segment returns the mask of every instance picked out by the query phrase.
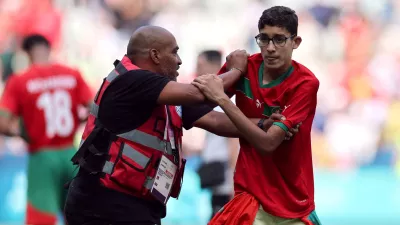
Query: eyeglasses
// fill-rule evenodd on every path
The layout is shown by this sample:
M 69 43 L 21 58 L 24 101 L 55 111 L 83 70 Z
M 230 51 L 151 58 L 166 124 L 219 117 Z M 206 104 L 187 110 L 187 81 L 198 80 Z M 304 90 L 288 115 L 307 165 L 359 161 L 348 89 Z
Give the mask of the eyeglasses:
M 267 34 L 261 33 L 256 36 L 255 37 L 257 44 L 261 47 L 266 46 L 272 41 L 275 47 L 284 47 L 288 38 L 292 39 L 297 35 L 292 35 L 288 37 L 287 37 L 283 35 L 276 35 L 272 38 L 269 38 Z

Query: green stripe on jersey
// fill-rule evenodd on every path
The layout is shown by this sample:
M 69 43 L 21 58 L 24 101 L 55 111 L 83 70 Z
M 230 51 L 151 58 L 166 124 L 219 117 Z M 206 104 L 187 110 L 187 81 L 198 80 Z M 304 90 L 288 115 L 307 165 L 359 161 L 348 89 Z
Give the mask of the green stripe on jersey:
M 236 90 L 243 93 L 245 96 L 251 99 L 253 99 L 253 94 L 251 88 L 250 82 L 248 78 L 246 77 L 241 77 L 236 87 Z

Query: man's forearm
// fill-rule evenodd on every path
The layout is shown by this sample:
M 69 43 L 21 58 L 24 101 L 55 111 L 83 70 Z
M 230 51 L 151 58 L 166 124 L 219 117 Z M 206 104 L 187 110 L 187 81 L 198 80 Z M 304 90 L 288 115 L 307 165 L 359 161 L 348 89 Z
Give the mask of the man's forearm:
M 216 119 L 216 121 L 215 132 L 212 132 L 220 136 L 226 137 L 241 138 L 245 138 L 235 125 L 225 113 L 221 113 Z M 246 118 L 249 120 L 254 124 L 258 123 L 260 119 L 250 118 Z
M 10 137 L 16 137 L 21 136 L 19 134 L 12 132 L 8 130 L 7 131 L 1 132 L 0 133 L 5 136 Z
M 159 96 L 156 102 L 161 105 L 192 105 L 202 103 L 209 103 L 209 102 L 202 92 L 193 84 L 184 84 L 176 82 L 171 81 L 164 87 Z M 232 70 L 220 75 L 222 80 L 223 80 L 223 84 L 225 89 L 226 90 L 235 84 L 241 76 L 241 72 L 237 70 Z M 217 106 L 214 104 L 209 104 L 212 106 Z
M 195 121 L 193 125 L 199 128 L 204 129 L 210 132 L 220 136 L 227 137 L 233 137 L 235 138 L 242 137 L 240 132 L 225 113 L 223 113 L 215 111 L 212 111 L 207 114 L 201 118 L 196 121 Z M 254 124 L 258 123 L 259 119 L 250 119 Z
M 0 134 L 5 136 L 12 137 L 20 136 L 18 131 L 15 131 L 17 130 L 10 128 L 12 127 L 2 126 L 0 128 Z
M 236 128 L 236 129 L 240 134 L 240 136 L 247 140 L 256 150 L 263 154 L 273 151 L 268 147 L 269 137 L 263 130 L 256 126 L 254 120 L 253 121 L 249 119 L 231 102 L 229 98 L 224 98 L 219 101 L 220 107 L 224 110 L 226 114 L 230 119 Z
M 224 90 L 226 91 L 231 87 L 238 81 L 241 76 L 242 75 L 240 71 L 236 69 L 234 69 L 229 71 L 225 73 L 224 73 L 219 76 L 223 81 L 224 86 Z
M 5 115 L 0 116 L 0 134 L 11 137 L 18 136 L 19 136 L 19 123 L 17 117 L 12 116 L 11 113 L 8 113 Z

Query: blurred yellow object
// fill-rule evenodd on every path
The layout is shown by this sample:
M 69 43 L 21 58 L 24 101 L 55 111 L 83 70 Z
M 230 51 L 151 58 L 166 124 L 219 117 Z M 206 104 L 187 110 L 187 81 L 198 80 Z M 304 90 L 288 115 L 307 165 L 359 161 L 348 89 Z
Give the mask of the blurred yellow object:
M 384 138 L 395 145 L 398 156 L 400 153 L 400 116 L 399 118 L 400 112 L 400 101 L 394 101 L 389 107 L 387 119 L 387 123 L 385 124 L 384 133 Z M 396 170 L 399 175 L 400 175 L 400 157 L 397 157 L 396 164 Z
M 331 168 L 335 166 L 335 161 L 334 156 L 330 153 L 328 148 L 328 144 L 324 135 L 318 132 L 313 131 L 312 134 L 312 141 L 313 161 L 315 166 L 319 168 Z
M 355 100 L 370 98 L 372 97 L 372 93 L 373 93 L 371 85 L 369 79 L 365 76 L 352 76 L 354 77 L 350 77 L 348 82 L 349 86 L 349 90 L 352 97 Z
M 395 101 L 389 106 L 387 118 L 387 122 L 385 125 L 385 130 L 384 128 L 385 134 L 385 138 L 387 138 L 391 141 L 395 143 L 399 148 L 400 146 L 400 116 L 399 118 L 400 112 L 400 101 Z

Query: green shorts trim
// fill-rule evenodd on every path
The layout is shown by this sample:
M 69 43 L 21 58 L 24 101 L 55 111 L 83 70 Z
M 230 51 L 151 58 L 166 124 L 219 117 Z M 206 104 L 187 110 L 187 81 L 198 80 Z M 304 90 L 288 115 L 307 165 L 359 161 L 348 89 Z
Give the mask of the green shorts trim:
M 28 202 L 36 209 L 40 211 L 49 213 L 56 214 L 63 209 L 65 201 L 67 190 L 64 189 L 64 184 L 71 180 L 76 174 L 75 166 L 73 166 L 70 160 L 76 152 L 75 146 L 70 148 L 53 150 L 47 149 L 29 155 L 28 164 Z
M 319 219 L 315 210 L 314 211 L 313 210 L 309 216 L 308 215 L 308 220 L 309 220 L 315 225 L 321 225 L 321 223 Z
M 311 212 L 309 216 L 307 218 L 307 216 L 300 218 L 295 218 L 291 219 L 279 217 L 275 216 L 264 211 L 262 207 L 260 206 L 253 223 L 252 225 L 299 225 L 310 224 L 310 222 L 314 225 L 321 225 L 321 224 L 315 211 Z

